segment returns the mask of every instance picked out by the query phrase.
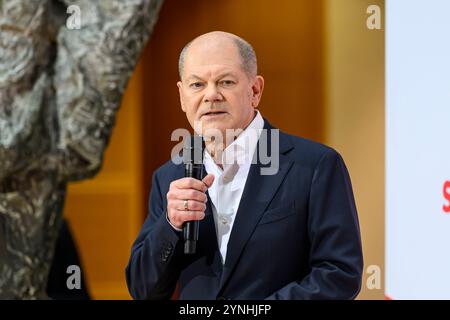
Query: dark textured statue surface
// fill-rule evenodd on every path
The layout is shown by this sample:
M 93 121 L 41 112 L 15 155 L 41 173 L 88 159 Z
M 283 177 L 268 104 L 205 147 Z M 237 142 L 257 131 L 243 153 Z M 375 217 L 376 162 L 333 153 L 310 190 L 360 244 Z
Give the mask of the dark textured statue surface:
M 0 299 L 35 299 L 46 298 L 46 284 L 62 214 L 67 182 L 93 177 L 100 169 L 104 151 L 108 143 L 123 92 L 141 51 L 152 30 L 160 8 L 162 0 L 0 0 Z M 71 10 L 78 15 L 70 27 L 68 20 Z

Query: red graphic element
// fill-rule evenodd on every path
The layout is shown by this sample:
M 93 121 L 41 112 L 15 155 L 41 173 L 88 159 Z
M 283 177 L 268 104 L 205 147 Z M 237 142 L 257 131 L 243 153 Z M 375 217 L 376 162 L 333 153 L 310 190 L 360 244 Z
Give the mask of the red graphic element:
M 443 188 L 443 195 L 446 200 L 447 200 L 448 204 L 448 205 L 443 204 L 443 209 L 445 213 L 450 213 L 450 181 L 445 181 Z
M 385 300 L 392 300 L 394 299 L 390 296 L 386 294 L 385 295 Z

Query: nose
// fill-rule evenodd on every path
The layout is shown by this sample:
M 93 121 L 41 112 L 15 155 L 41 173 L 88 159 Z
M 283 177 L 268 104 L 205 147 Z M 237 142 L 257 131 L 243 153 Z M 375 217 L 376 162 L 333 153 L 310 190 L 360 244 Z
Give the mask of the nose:
M 205 103 L 211 103 L 218 102 L 223 100 L 223 96 L 222 95 L 215 84 L 209 84 L 207 88 L 203 99 Z

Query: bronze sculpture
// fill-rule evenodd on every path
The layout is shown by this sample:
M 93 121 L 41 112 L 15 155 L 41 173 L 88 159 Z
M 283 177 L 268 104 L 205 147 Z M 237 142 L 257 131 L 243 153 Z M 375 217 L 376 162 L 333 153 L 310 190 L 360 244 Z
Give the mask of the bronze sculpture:
M 141 51 L 155 24 L 163 0 L 38 0 L 0 0 L 0 299 L 23 299 L 46 298 L 45 290 L 55 242 L 61 219 L 67 182 L 93 177 L 99 171 L 123 92 Z M 81 25 L 70 28 L 66 25 L 69 7 L 79 9 Z

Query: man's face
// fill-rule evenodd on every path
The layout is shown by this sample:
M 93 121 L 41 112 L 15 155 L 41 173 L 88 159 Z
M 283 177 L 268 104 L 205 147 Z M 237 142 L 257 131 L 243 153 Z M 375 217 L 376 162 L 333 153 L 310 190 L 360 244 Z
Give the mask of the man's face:
M 223 40 L 219 42 L 215 41 L 202 42 L 198 44 L 193 43 L 186 54 L 182 79 L 177 83 L 179 90 L 182 109 L 185 113 L 190 124 L 195 130 L 201 122 L 201 131 L 197 134 L 207 135 L 209 129 L 219 129 L 225 139 L 226 129 L 244 129 L 253 119 L 255 109 L 258 105 L 262 93 L 264 81 L 262 77 L 258 76 L 250 78 L 242 68 L 241 61 L 237 48 L 231 40 L 227 41 Z

